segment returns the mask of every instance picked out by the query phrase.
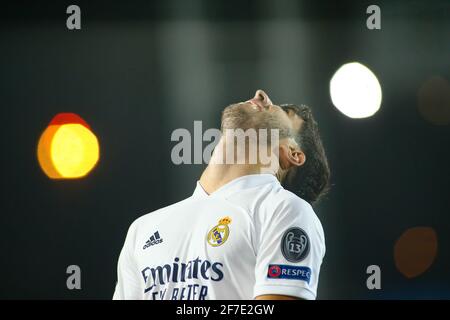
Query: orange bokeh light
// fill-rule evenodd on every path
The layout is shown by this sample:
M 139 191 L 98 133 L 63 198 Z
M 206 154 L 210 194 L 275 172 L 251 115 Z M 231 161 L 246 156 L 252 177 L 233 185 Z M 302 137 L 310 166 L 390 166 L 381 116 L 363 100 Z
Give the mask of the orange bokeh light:
M 406 230 L 399 238 L 394 247 L 394 258 L 397 269 L 407 278 L 413 278 L 418 276 L 428 270 L 431 266 L 436 258 L 438 247 L 438 242 L 436 233 L 433 228 L 427 227 L 416 227 Z
M 42 169 L 47 176 L 53 179 L 69 179 L 80 178 L 88 174 L 95 166 L 99 159 L 99 147 L 98 140 L 87 123 L 79 116 L 73 113 L 60 113 L 54 117 L 42 134 L 38 143 L 37 154 L 39 163 Z

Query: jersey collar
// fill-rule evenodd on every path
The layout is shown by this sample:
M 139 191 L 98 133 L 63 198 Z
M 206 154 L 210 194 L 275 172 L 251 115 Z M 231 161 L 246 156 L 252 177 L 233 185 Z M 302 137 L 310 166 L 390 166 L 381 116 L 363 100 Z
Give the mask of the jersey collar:
M 225 197 L 240 191 L 251 188 L 266 184 L 273 183 L 279 184 L 279 182 L 275 176 L 271 174 L 254 174 L 250 175 L 246 175 L 235 179 L 229 182 L 218 189 L 211 194 L 209 194 L 204 190 L 199 181 L 197 181 L 196 187 L 193 194 L 193 197 L 200 198 L 214 197 L 218 196 L 221 197 Z

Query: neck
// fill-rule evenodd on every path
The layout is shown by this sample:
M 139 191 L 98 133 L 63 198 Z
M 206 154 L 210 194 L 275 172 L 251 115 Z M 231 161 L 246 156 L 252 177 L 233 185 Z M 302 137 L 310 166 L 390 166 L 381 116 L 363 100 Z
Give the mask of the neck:
M 248 175 L 261 173 L 260 167 L 256 165 L 248 165 L 244 164 L 240 165 L 210 164 L 203 172 L 200 179 L 200 183 L 204 190 L 209 194 L 210 194 L 219 189 L 219 188 L 237 178 Z
M 207 193 L 210 194 L 219 189 L 219 188 L 237 178 L 248 175 L 266 173 L 277 175 L 277 172 L 268 171 L 267 169 L 263 170 L 264 166 L 259 163 L 253 164 L 248 164 L 250 161 L 244 161 L 245 164 L 227 164 L 223 159 L 224 154 L 226 154 L 226 142 L 222 139 L 221 139 L 215 149 L 209 164 L 200 177 L 200 184 Z

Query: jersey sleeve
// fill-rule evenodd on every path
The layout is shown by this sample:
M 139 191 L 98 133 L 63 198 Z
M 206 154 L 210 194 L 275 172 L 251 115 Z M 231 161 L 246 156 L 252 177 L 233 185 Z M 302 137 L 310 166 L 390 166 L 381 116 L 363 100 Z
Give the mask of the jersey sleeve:
M 135 224 L 132 224 L 128 231 L 125 242 L 119 257 L 117 271 L 117 281 L 113 298 L 113 300 L 135 300 L 142 299 L 144 290 L 141 278 L 139 278 L 139 270 L 138 270 L 134 255 L 135 231 Z
M 316 298 L 317 289 L 321 264 L 325 253 L 325 244 L 323 230 L 320 222 L 310 205 L 299 198 L 294 198 L 293 196 L 267 210 L 266 217 L 261 220 L 256 229 L 257 237 L 257 255 L 256 259 L 254 297 L 271 294 L 291 296 L 303 299 L 312 300 Z

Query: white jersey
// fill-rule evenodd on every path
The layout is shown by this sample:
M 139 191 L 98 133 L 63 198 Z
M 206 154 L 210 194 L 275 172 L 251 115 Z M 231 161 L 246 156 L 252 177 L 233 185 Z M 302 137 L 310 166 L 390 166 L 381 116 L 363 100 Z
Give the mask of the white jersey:
M 194 194 L 187 199 L 138 218 L 130 227 L 118 263 L 118 280 L 113 299 L 175 299 L 180 300 L 213 299 L 250 299 L 267 294 L 285 295 L 306 299 L 315 299 L 319 277 L 320 268 L 325 252 L 324 234 L 320 221 L 309 204 L 292 193 L 284 189 L 273 175 L 267 174 L 245 176 L 235 179 L 208 196 L 198 182 Z

